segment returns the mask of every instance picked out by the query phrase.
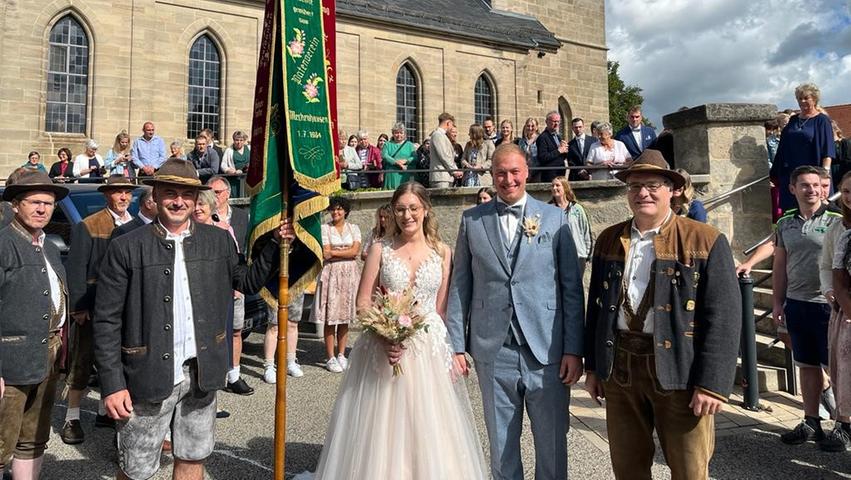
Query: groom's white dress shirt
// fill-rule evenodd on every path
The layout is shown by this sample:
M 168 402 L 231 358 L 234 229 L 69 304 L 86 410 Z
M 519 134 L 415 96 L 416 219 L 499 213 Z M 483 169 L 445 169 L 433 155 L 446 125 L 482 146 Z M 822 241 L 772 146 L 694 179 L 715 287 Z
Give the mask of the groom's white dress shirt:
M 501 215 L 498 217 L 501 230 L 506 239 L 508 239 L 508 244 L 510 245 L 514 242 L 514 237 L 517 233 L 517 229 L 520 219 L 511 215 Z M 524 211 L 527 200 L 527 195 L 525 192 L 522 198 L 516 202 L 510 205 L 503 201 L 501 198 L 497 197 L 497 202 L 505 204 L 509 206 L 520 206 L 522 211 Z

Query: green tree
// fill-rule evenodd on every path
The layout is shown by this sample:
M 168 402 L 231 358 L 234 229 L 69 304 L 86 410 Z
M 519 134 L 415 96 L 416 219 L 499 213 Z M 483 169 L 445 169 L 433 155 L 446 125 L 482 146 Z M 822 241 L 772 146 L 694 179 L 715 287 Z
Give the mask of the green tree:
M 642 88 L 632 85 L 628 85 L 619 77 L 619 62 L 615 61 L 607 61 L 608 74 L 609 116 L 614 132 L 618 131 L 627 125 L 626 118 L 628 110 L 633 106 L 643 104 Z M 644 123 L 650 125 L 645 117 Z

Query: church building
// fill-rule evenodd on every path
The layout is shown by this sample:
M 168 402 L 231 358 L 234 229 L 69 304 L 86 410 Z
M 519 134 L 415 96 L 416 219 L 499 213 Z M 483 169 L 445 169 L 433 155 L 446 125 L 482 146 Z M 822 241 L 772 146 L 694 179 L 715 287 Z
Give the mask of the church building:
M 257 60 L 265 2 L 258 0 L 18 0 L 0 3 L 0 136 L 0 174 L 2 178 L 26 161 L 28 151 L 39 151 L 47 168 L 55 161 L 58 148 L 68 147 L 76 156 L 90 137 L 100 144 L 104 157 L 119 132 L 126 131 L 134 138 L 140 135 L 143 123 L 151 120 L 167 144 L 180 140 L 189 149 L 198 130 L 210 127 L 225 146 L 235 130 L 250 131 Z M 361 129 L 368 130 L 373 141 L 399 120 L 405 123 L 410 139 L 419 143 L 436 126 L 439 113 L 446 111 L 456 115 L 460 141 L 466 141 L 468 125 L 490 116 L 498 121 L 511 120 L 518 136 L 527 117 L 535 117 L 542 126 L 545 114 L 553 109 L 562 112 L 564 133 L 568 134 L 570 117 L 608 120 L 608 108 L 604 1 L 592 0 L 337 0 L 337 58 L 338 118 L 340 131 L 347 136 Z

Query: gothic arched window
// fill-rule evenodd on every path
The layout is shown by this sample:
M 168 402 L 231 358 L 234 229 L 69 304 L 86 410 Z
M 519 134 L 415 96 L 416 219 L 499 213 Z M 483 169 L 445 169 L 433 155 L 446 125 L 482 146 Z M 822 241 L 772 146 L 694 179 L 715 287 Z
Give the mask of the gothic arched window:
M 474 117 L 475 123 L 482 124 L 487 117 L 496 118 L 496 106 L 495 91 L 492 81 L 483 73 L 476 81 L 474 93 Z
M 56 23 L 50 31 L 49 40 L 46 103 L 45 131 L 52 132 L 86 134 L 89 67 L 89 38 L 81 24 L 72 15 L 67 15 Z
M 221 57 L 217 46 L 208 35 L 204 34 L 195 41 L 190 51 L 189 62 L 187 138 L 194 139 L 201 130 L 208 128 L 213 131 L 216 138 L 220 138 L 221 112 Z
M 419 91 L 417 79 L 410 65 L 404 64 L 399 70 L 396 81 L 396 121 L 405 124 L 407 137 L 414 142 L 419 142 L 419 117 L 418 113 Z

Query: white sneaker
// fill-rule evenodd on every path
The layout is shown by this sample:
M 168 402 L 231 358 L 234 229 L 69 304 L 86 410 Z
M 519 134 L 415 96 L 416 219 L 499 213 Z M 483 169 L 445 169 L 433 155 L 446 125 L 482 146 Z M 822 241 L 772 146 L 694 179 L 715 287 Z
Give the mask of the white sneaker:
M 337 358 L 330 358 L 326 363 L 326 369 L 331 372 L 336 373 L 342 373 L 343 371 L 342 367 L 340 365 L 337 360 Z
M 267 365 L 264 372 L 263 379 L 265 383 L 270 384 L 276 384 L 276 378 L 277 374 L 275 365 Z
M 344 354 L 340 353 L 337 357 L 337 361 L 340 366 L 343 370 L 347 370 L 348 366 L 348 362 L 347 359 L 344 355 Z
M 288 362 L 287 369 L 287 374 L 292 377 L 296 378 L 303 377 L 304 373 L 301 367 L 296 361 L 291 361 L 293 362 Z

